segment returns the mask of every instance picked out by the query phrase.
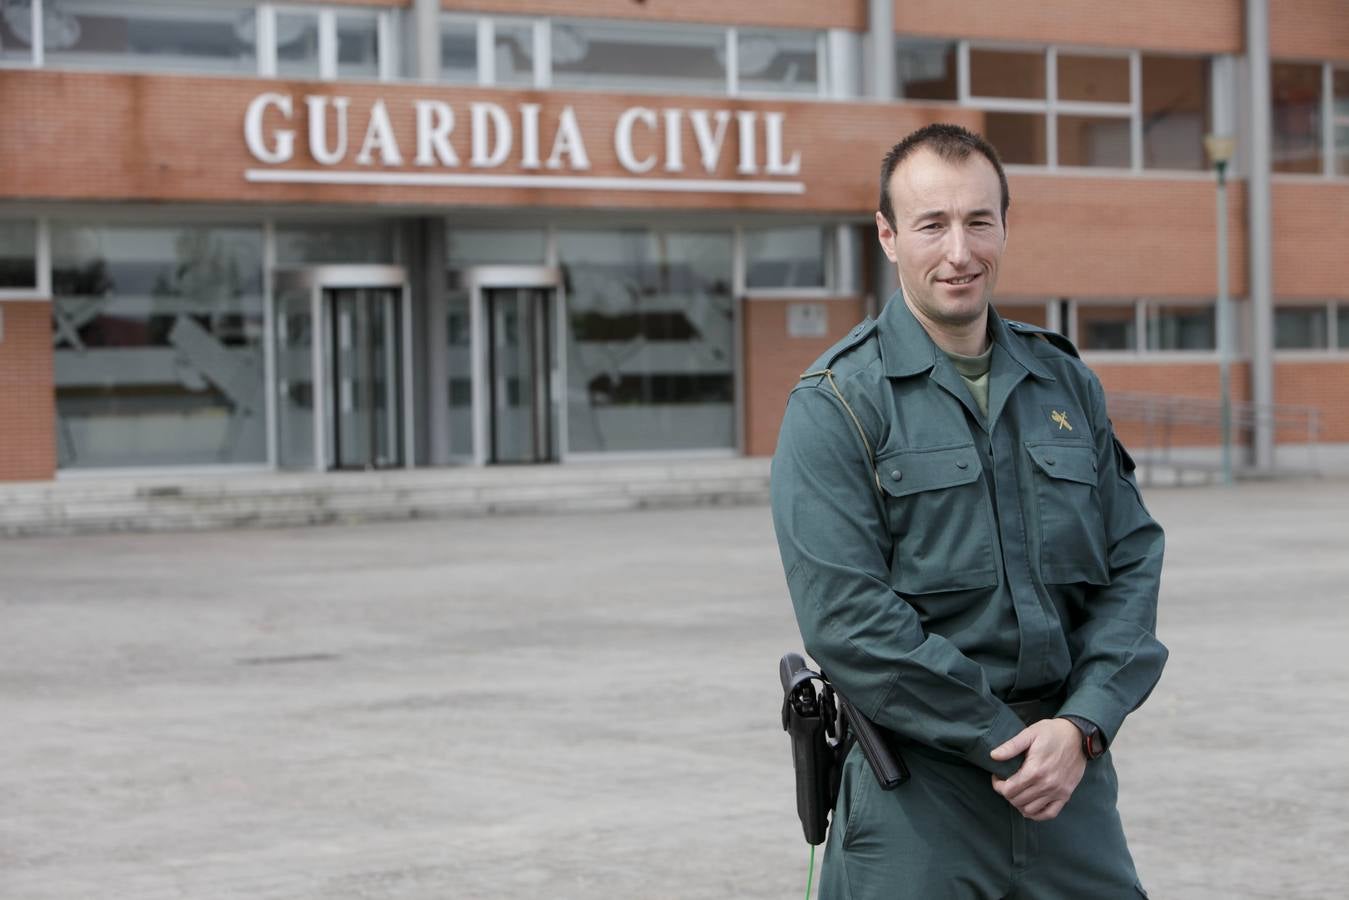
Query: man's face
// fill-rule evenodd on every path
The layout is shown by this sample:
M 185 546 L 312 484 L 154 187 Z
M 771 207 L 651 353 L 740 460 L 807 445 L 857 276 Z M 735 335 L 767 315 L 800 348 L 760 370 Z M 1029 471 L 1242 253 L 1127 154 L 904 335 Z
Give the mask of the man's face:
M 983 321 L 996 284 L 1000 260 L 1006 244 L 1006 231 L 1000 215 L 1001 195 L 999 179 L 991 163 L 977 152 L 960 162 L 948 162 L 922 147 L 897 166 L 889 182 L 889 194 L 896 221 L 893 229 L 877 211 L 878 238 L 888 258 L 895 264 L 907 304 L 921 323 L 958 330 Z

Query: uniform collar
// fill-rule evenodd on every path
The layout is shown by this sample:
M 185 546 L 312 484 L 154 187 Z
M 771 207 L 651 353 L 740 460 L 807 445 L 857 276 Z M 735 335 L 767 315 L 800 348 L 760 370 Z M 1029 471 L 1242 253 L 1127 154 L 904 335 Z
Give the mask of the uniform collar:
M 916 319 L 904 300 L 901 292 L 897 291 L 887 302 L 877 319 L 878 341 L 884 374 L 889 377 L 907 377 L 931 370 L 936 364 L 937 355 L 941 351 Z M 1025 342 L 1014 337 L 994 309 L 990 305 L 989 316 L 989 329 L 992 339 L 1006 354 L 1029 374 L 1043 380 L 1052 381 L 1056 380 L 1044 365 L 1024 346 Z

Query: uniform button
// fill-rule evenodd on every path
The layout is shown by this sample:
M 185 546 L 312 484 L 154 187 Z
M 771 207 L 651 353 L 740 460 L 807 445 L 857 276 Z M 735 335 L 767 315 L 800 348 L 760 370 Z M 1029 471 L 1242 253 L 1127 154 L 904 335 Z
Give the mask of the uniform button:
M 968 463 L 963 460 L 958 460 L 955 464 L 957 468 L 964 470 L 968 468 Z
M 1054 466 L 1056 462 L 1053 457 L 1045 457 L 1045 463 L 1050 466 Z
M 902 479 L 902 474 L 901 470 L 895 469 L 890 473 L 892 479 L 898 481 Z

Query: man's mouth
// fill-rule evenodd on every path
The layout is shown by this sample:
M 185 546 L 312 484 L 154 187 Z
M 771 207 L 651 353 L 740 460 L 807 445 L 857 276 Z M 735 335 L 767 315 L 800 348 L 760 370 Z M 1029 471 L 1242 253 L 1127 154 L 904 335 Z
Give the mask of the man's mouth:
M 977 278 L 979 274 L 973 274 L 947 279 L 939 279 L 944 283 L 953 286 L 963 286 L 969 284 Z

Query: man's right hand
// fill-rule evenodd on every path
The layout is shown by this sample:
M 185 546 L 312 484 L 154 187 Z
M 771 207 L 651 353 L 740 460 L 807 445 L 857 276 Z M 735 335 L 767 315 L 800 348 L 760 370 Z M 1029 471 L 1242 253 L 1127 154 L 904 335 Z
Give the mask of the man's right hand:
M 1087 760 L 1083 752 L 1081 732 L 1073 723 L 1064 719 L 1044 719 L 1029 726 L 991 752 L 992 759 L 1004 761 L 1024 753 L 1025 759 L 1016 773 L 1006 780 L 993 776 L 993 788 L 1027 818 L 1036 821 L 1047 821 L 1056 817 L 1066 804 L 1082 778 Z

